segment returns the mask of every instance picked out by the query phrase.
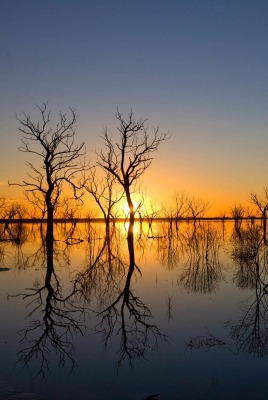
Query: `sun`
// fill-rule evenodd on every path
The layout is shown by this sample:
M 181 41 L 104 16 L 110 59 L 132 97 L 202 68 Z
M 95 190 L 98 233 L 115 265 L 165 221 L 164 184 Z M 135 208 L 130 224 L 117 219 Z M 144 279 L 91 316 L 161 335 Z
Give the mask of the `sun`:
M 126 201 L 127 200 L 125 200 L 121 209 L 122 209 L 123 215 L 124 217 L 128 217 L 129 215 L 129 207 Z M 135 212 L 140 211 L 139 203 L 137 201 L 133 201 L 133 205 L 134 209 Z
M 125 217 L 126 219 L 129 215 L 129 207 L 126 198 L 122 198 L 118 204 L 118 213 L 120 217 Z M 135 193 L 133 194 L 132 195 L 132 201 L 134 208 L 135 213 L 142 213 L 143 205 L 143 200 L 141 196 L 141 195 Z

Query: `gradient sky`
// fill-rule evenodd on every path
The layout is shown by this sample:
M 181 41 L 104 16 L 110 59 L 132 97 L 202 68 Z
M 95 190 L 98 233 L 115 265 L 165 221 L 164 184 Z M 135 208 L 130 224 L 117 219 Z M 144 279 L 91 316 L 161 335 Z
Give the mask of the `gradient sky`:
M 209 201 L 211 205 L 210 213 L 226 210 L 236 202 L 246 203 L 249 192 L 261 192 L 268 182 L 268 1 L 249 0 L 95 0 L 0 0 L 0 129 L 1 137 L 0 160 L 0 194 L 13 198 L 20 195 L 17 189 L 6 187 L 7 180 L 19 182 L 26 175 L 25 154 L 19 153 L 20 136 L 15 115 L 24 111 L 34 116 L 34 105 L 47 101 L 55 116 L 60 110 L 67 111 L 69 106 L 76 107 L 79 117 L 77 128 L 77 142 L 85 141 L 90 155 L 92 149 L 102 147 L 99 137 L 104 127 L 114 128 L 116 108 L 127 114 L 131 108 L 137 117 L 148 118 L 149 125 L 159 126 L 161 131 L 172 133 L 171 139 L 163 144 L 143 180 L 148 194 L 157 201 L 168 203 L 174 192 L 180 190 Z

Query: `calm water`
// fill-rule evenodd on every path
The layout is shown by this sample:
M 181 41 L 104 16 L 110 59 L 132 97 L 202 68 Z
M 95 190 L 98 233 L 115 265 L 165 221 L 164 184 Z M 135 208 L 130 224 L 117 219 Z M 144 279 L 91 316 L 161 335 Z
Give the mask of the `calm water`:
M 134 227 L 134 249 L 128 239 L 128 225 L 118 224 L 107 235 L 103 224 L 79 224 L 74 228 L 71 224 L 55 226 L 55 243 L 44 245 L 39 225 L 11 225 L 7 231 L 0 225 L 0 273 L 1 297 L 0 306 L 1 318 L 0 383 L 16 390 L 33 393 L 44 399 L 88 399 L 95 400 L 112 399 L 141 400 L 156 393 L 159 400 L 201 399 L 268 399 L 267 369 L 268 365 L 268 306 L 267 249 L 259 223 L 244 222 L 240 227 L 231 222 L 180 223 L 177 227 L 168 223 L 138 224 Z

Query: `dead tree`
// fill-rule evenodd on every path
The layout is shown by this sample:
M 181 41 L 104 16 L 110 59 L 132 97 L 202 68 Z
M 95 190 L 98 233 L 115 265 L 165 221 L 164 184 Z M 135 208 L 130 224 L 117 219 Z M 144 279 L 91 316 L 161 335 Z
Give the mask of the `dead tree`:
M 245 212 L 244 208 L 241 204 L 237 204 L 237 202 L 231 209 L 231 215 L 235 222 L 235 230 L 239 236 L 239 231 L 241 227 L 241 223 L 243 218 L 244 218 Z
M 116 212 L 115 205 L 118 204 L 123 197 L 124 193 L 116 188 L 117 180 L 116 182 L 116 177 L 106 170 L 104 172 L 104 176 L 101 178 L 97 177 L 96 169 L 91 167 L 89 174 L 85 180 L 84 187 L 87 192 L 93 197 L 101 211 L 106 225 L 106 232 L 108 235 L 111 218 L 115 218 Z
M 118 130 L 118 136 L 116 139 L 106 128 L 101 136 L 104 141 L 106 151 L 101 151 L 97 153 L 97 164 L 114 176 L 117 182 L 120 184 L 124 191 L 129 209 L 130 221 L 134 221 L 135 212 L 132 198 L 132 194 L 139 179 L 149 167 L 153 159 L 153 154 L 158 148 L 161 142 L 167 139 L 170 136 L 167 134 L 159 133 L 159 128 L 154 128 L 151 136 L 147 125 L 147 120 L 140 119 L 138 120 L 134 119 L 132 110 L 128 115 L 127 119 L 124 119 L 121 113 L 117 109 L 116 117 L 119 123 Z
M 209 207 L 209 203 L 201 199 L 194 197 L 190 198 L 189 197 L 187 201 L 188 211 L 188 216 L 194 220 L 194 225 L 195 225 L 198 218 L 200 218 L 204 217 L 205 212 L 207 211 Z
M 143 212 L 142 210 L 144 218 L 146 218 L 148 223 L 148 231 L 147 236 L 153 238 L 154 236 L 152 226 L 153 222 L 156 217 L 160 215 L 161 211 L 161 210 L 158 205 L 154 201 L 150 200 L 147 202 L 145 202 L 145 206 Z
M 86 166 L 82 159 L 86 152 L 84 143 L 77 145 L 75 143 L 75 126 L 77 119 L 77 115 L 75 110 L 70 108 L 70 116 L 69 120 L 65 114 L 59 113 L 59 120 L 53 125 L 51 119 L 51 113 L 47 107 L 47 102 L 40 106 L 36 106 L 40 114 L 40 119 L 37 123 L 28 115 L 24 113 L 22 119 L 17 117 L 19 124 L 19 130 L 22 134 L 20 151 L 32 155 L 37 160 L 35 164 L 29 161 L 26 162 L 31 172 L 27 174 L 29 178 L 21 183 L 14 184 L 25 188 L 26 197 L 31 199 L 37 203 L 39 208 L 43 211 L 43 217 L 47 218 L 48 224 L 47 235 L 53 238 L 53 218 L 66 184 L 72 189 L 75 197 L 77 197 L 77 187 L 75 180 L 79 174 L 85 170 Z
M 262 196 L 252 193 L 250 195 L 250 199 L 251 203 L 255 205 L 261 214 L 261 216 L 263 220 L 263 228 L 265 243 L 266 241 L 266 236 L 267 220 L 268 200 L 268 188 L 264 188 L 264 195 Z
M 8 204 L 8 203 L 5 197 L 0 197 L 0 217 L 1 219 L 5 218 L 6 208 L 7 210 Z
M 173 197 L 175 205 L 174 213 L 174 217 L 176 221 L 177 223 L 177 221 L 185 216 L 189 210 L 190 206 L 189 205 L 189 201 L 188 196 L 184 193 L 186 192 L 176 192 Z M 193 199 L 191 202 L 191 203 L 193 207 Z M 199 208 L 199 212 L 201 211 Z

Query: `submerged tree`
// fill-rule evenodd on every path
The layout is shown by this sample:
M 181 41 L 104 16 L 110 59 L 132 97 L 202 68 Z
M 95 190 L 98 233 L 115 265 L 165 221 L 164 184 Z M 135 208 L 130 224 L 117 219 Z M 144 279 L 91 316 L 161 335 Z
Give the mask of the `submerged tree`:
M 191 218 L 195 221 L 199 218 L 202 218 L 209 207 L 209 203 L 208 202 L 201 199 L 197 198 L 193 196 L 192 198 L 188 198 L 187 202 L 188 208 L 188 213 Z
M 75 143 L 75 126 L 77 119 L 77 115 L 75 110 L 70 108 L 70 118 L 60 112 L 58 122 L 53 126 L 51 119 L 51 113 L 47 106 L 47 102 L 40 106 L 36 107 L 40 113 L 40 119 L 37 123 L 28 115 L 24 113 L 24 117 L 21 119 L 17 117 L 19 124 L 19 131 L 22 132 L 22 143 L 19 149 L 22 152 L 31 154 L 37 160 L 35 164 L 27 160 L 27 164 L 31 171 L 28 175 L 28 180 L 24 180 L 21 184 L 14 184 L 25 188 L 26 197 L 36 204 L 42 211 L 42 218 L 47 217 L 48 224 L 47 235 L 53 238 L 53 220 L 55 212 L 60 203 L 60 199 L 63 191 L 64 185 L 68 185 L 73 191 L 75 197 L 77 197 L 77 187 L 75 180 L 78 174 L 84 170 L 86 166 L 82 158 L 85 154 L 85 147 L 84 143 L 77 145 Z M 37 163 L 41 161 L 41 166 Z
M 181 218 L 185 217 L 189 211 L 192 211 L 192 215 L 195 216 L 197 213 L 197 216 L 204 213 L 205 212 L 207 208 L 207 204 L 206 203 L 199 200 L 199 202 L 193 198 L 193 199 L 189 201 L 189 197 L 184 192 L 176 191 L 173 198 L 175 203 L 174 216 L 176 220 L 176 221 Z
M 264 194 L 263 196 L 252 193 L 250 195 L 250 199 L 251 203 L 255 205 L 260 213 L 261 213 L 261 217 L 263 218 L 263 224 L 264 238 L 266 242 L 266 231 L 267 221 L 268 201 L 268 188 L 264 188 Z
M 20 202 L 7 201 L 5 197 L 1 198 L 0 199 L 0 218 L 5 221 L 5 226 L 6 230 L 8 228 L 11 221 L 12 220 L 17 219 L 21 219 L 26 216 L 25 215 L 27 212 L 26 207 L 22 204 L 18 203 Z
M 147 126 L 147 120 L 140 119 L 138 120 L 134 119 L 132 110 L 125 120 L 121 113 L 117 110 L 116 117 L 119 123 L 118 130 L 119 135 L 118 139 L 114 139 L 113 135 L 109 133 L 108 129 L 105 129 L 102 136 L 107 152 L 101 150 L 97 155 L 98 157 L 97 164 L 114 176 L 123 189 L 126 197 L 130 215 L 130 221 L 134 221 L 135 212 L 133 203 L 132 194 L 139 179 L 149 167 L 153 158 L 152 154 L 157 150 L 161 142 L 167 139 L 170 135 L 161 133 L 157 127 L 153 129 L 152 135 L 149 134 L 149 129 Z
M 0 197 L 0 217 L 1 219 L 5 218 L 6 210 L 8 206 L 8 203 L 5 197 Z
M 232 206 L 230 210 L 231 212 L 231 217 L 234 219 L 235 223 L 235 229 L 237 234 L 239 235 L 239 232 L 241 227 L 242 219 L 243 219 L 245 215 L 245 211 L 244 207 L 240 204 L 235 203 L 233 207 Z
M 104 175 L 101 179 L 97 176 L 97 172 L 95 168 L 91 168 L 88 177 L 83 180 L 85 180 L 84 187 L 87 192 L 93 197 L 101 211 L 106 224 L 107 235 L 109 231 L 110 220 L 116 217 L 116 211 L 115 206 L 119 203 L 122 198 L 124 193 L 121 189 L 120 193 L 116 186 L 117 182 L 116 177 L 106 170 L 104 171 Z

